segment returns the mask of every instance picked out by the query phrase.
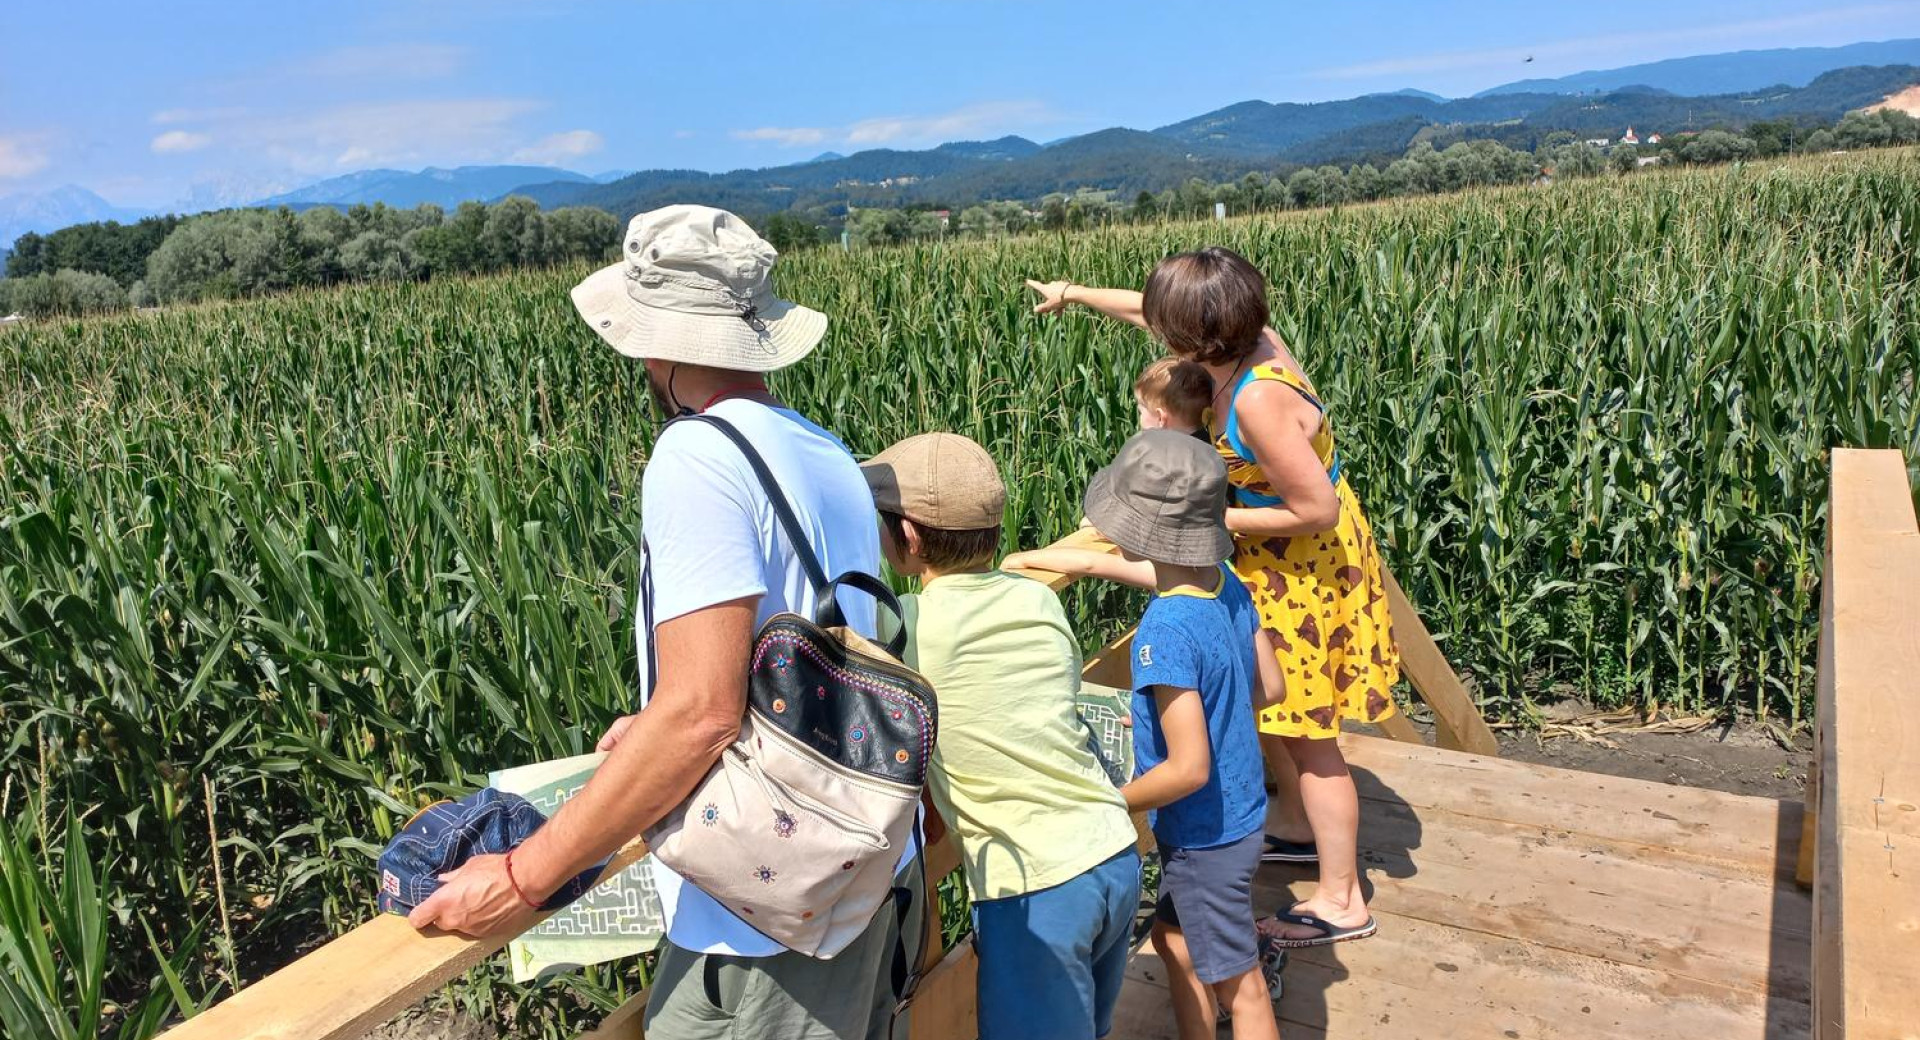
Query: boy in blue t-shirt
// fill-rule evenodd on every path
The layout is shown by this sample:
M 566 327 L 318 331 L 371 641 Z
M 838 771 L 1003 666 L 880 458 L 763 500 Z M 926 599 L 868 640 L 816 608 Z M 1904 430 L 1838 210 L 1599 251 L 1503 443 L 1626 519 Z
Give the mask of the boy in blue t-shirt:
M 1208 990 L 1231 1015 L 1235 1040 L 1277 1040 L 1278 1031 L 1260 961 L 1250 885 L 1263 851 L 1266 793 L 1252 704 L 1253 691 L 1274 654 L 1258 649 L 1263 638 L 1249 594 L 1222 563 L 1233 551 L 1224 521 L 1228 489 L 1225 466 L 1210 445 L 1172 431 L 1150 429 L 1131 438 L 1088 486 L 1083 509 L 1090 523 L 1131 561 L 1151 563 L 1155 592 L 1133 639 L 1133 705 L 1136 777 L 1121 790 L 1131 811 L 1151 810 L 1163 865 L 1153 937 L 1169 972 L 1173 1003 L 1182 1040 L 1197 1040 L 1215 1035 Z

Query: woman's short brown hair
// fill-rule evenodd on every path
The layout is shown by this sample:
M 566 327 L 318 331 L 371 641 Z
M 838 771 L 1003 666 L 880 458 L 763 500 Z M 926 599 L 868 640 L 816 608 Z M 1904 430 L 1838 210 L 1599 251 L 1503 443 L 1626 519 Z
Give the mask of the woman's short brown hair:
M 1218 246 L 1169 256 L 1153 269 L 1143 292 L 1143 317 L 1150 328 L 1174 354 L 1197 362 L 1214 363 L 1239 359 L 1254 350 L 1269 319 L 1265 279 L 1247 260 L 1231 250 Z
M 1134 385 L 1135 394 L 1146 404 L 1163 408 L 1176 423 L 1196 428 L 1205 428 L 1205 413 L 1215 395 L 1213 380 L 1202 366 L 1194 362 L 1172 357 L 1163 357 L 1150 364 L 1141 372 Z
M 922 562 L 940 571 L 950 571 L 965 567 L 974 567 L 989 563 L 997 557 L 1001 534 L 1000 526 L 974 530 L 950 530 L 931 527 L 916 521 L 915 525 L 920 535 L 920 551 L 917 555 Z M 880 515 L 894 544 L 905 553 L 907 544 L 902 517 L 898 514 L 882 511 Z

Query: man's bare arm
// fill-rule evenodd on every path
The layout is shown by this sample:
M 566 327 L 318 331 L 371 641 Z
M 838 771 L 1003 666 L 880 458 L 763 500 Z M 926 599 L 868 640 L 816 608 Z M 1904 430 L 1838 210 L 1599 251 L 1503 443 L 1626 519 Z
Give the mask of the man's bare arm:
M 478 856 L 444 877 L 448 883 L 408 915 L 416 927 L 434 926 L 475 936 L 525 928 L 532 914 L 512 888 L 515 881 L 529 900 L 541 901 L 569 879 L 607 857 L 673 810 L 689 793 L 738 734 L 745 705 L 747 672 L 759 597 L 749 597 L 705 608 L 657 625 L 654 642 L 660 679 L 646 710 L 622 725 L 607 758 L 583 789 L 512 855 L 512 877 L 508 879 L 504 856 Z
M 588 783 L 515 855 L 516 878 L 544 894 L 558 888 L 567 879 L 613 853 L 684 800 L 738 734 L 745 708 L 746 684 L 758 598 L 725 602 L 657 625 L 654 644 L 660 679 L 645 711 L 637 716 Z

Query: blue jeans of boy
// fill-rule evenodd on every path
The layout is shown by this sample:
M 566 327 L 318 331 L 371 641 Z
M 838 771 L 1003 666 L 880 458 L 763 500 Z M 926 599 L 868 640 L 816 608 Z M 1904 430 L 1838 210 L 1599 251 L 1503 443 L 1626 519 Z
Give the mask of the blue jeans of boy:
M 1097 1040 L 1108 1035 L 1130 952 L 1132 927 L 1139 900 L 1140 859 L 1131 847 L 1065 883 L 1023 895 L 973 903 L 976 954 L 980 957 L 977 988 L 980 1040 Z

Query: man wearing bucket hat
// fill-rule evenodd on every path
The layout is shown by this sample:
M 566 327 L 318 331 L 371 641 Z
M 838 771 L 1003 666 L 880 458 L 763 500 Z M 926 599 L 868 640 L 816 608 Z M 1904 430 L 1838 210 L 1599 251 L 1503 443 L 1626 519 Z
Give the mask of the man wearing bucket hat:
M 1235 1040 L 1278 1040 L 1253 912 L 1251 885 L 1262 851 L 1267 795 L 1251 700 L 1265 654 L 1251 596 L 1224 563 L 1234 548 L 1225 524 L 1228 484 L 1224 463 L 1210 445 L 1172 430 L 1147 430 L 1126 441 L 1112 464 L 1095 475 L 1083 499 L 1084 515 L 1132 564 L 1150 566 L 1154 593 L 1131 642 L 1136 778 L 1121 789 L 1131 811 L 1153 810 L 1152 826 L 1163 861 L 1153 941 L 1173 974 L 1168 983 L 1182 1040 L 1215 1034 L 1208 993 L 1231 1018 Z
M 647 463 L 642 484 L 642 564 L 636 623 L 643 710 L 615 722 L 598 745 L 610 754 L 587 786 L 511 856 L 472 859 L 409 916 L 414 923 L 484 936 L 524 928 L 537 905 L 578 871 L 608 855 L 674 810 L 740 732 L 752 640 L 761 623 L 777 612 L 815 613 L 815 592 L 745 455 L 720 431 L 703 423 L 682 423 L 662 432 Z M 719 209 L 681 205 L 639 214 L 629 224 L 620 261 L 591 275 L 571 292 L 580 317 L 616 351 L 644 362 L 651 393 L 668 414 L 708 413 L 731 424 L 750 441 L 783 491 L 827 574 L 880 571 L 871 493 L 841 441 L 778 401 L 765 377 L 808 356 L 825 333 L 826 316 L 776 297 L 769 277 L 777 252 L 737 216 Z M 897 948 L 918 949 L 917 919 L 884 906 L 858 940 L 828 961 L 785 950 L 657 862 L 654 867 L 669 941 L 656 968 L 644 1029 L 662 1040 L 714 1037 L 885 1037 L 896 1003 L 890 971 Z M 842 602 L 848 625 L 874 636 L 874 603 L 862 595 Z M 917 846 L 909 843 L 900 858 L 904 885 L 922 899 Z

